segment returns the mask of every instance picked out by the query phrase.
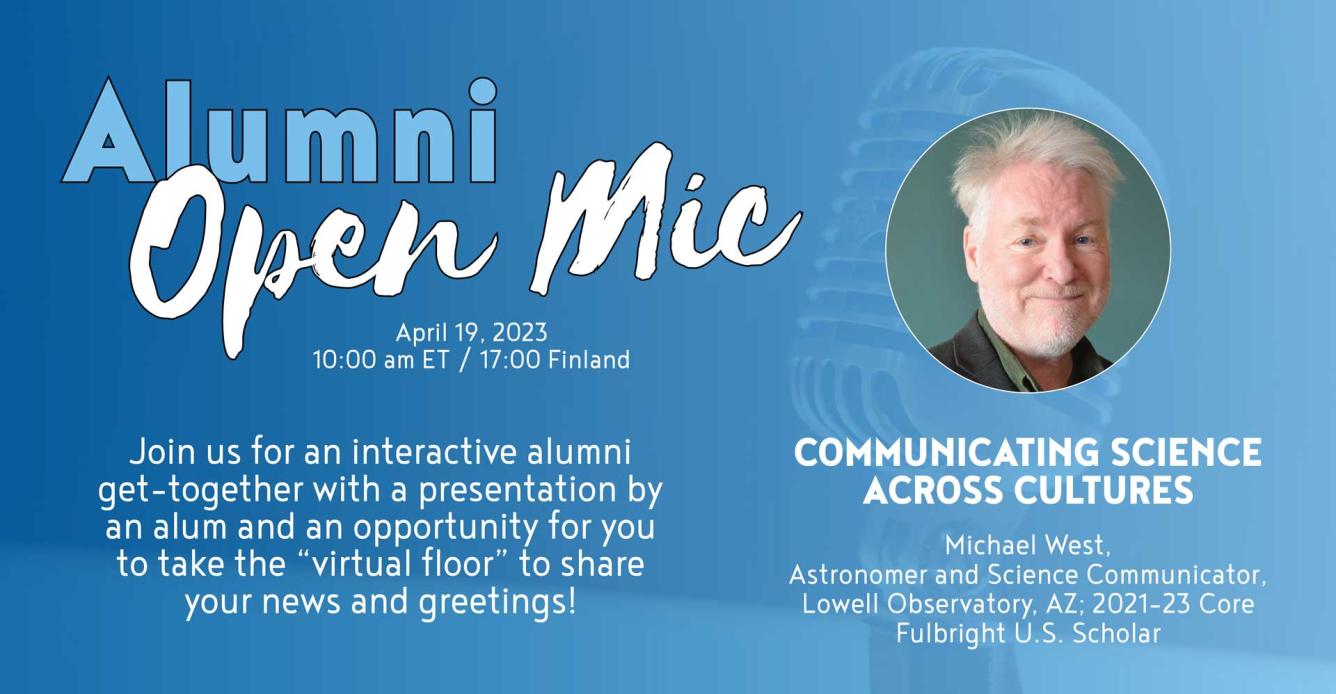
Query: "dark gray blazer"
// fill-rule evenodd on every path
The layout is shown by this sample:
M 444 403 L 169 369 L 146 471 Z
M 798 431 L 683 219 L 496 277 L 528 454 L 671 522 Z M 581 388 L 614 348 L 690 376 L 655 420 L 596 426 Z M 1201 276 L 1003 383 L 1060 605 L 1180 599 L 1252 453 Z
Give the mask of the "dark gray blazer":
M 1002 366 L 997 353 L 975 315 L 972 313 L 966 324 L 952 338 L 929 349 L 930 353 L 941 363 L 964 377 L 983 385 L 1002 390 L 1015 391 L 1017 390 Z

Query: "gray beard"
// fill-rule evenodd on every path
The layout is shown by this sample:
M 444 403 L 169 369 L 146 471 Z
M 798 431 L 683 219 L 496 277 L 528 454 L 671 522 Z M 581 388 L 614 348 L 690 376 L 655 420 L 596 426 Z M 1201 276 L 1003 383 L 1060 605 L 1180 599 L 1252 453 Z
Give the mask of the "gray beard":
M 1062 325 L 1058 331 L 1044 336 L 1033 344 L 1017 344 L 1007 341 L 1008 346 L 1020 354 L 1041 359 L 1052 359 L 1061 357 L 1069 353 L 1082 338 L 1090 326 L 1084 324 L 1079 312 L 1071 311 L 1063 316 Z M 996 331 L 997 324 L 993 317 L 1003 315 L 999 307 L 991 306 L 992 302 L 987 299 L 982 289 L 979 293 L 981 306 Z

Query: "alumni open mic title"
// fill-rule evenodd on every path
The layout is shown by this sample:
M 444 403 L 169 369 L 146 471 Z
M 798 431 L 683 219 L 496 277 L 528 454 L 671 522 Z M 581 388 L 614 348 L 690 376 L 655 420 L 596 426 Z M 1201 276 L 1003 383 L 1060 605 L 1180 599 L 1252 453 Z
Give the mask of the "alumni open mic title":
M 130 183 L 153 183 L 131 246 L 129 265 L 131 288 L 140 305 L 153 316 L 171 320 L 193 311 L 210 289 L 220 262 L 225 204 L 221 183 L 265 183 L 271 180 L 268 141 L 271 128 L 282 128 L 285 183 L 377 183 L 380 179 L 378 152 L 385 145 L 393 150 L 393 182 L 452 184 L 465 178 L 470 185 L 497 182 L 498 84 L 483 75 L 469 83 L 466 134 L 456 134 L 457 121 L 436 108 L 394 109 L 388 124 L 357 108 L 285 109 L 281 126 L 271 124 L 268 109 L 241 109 L 239 130 L 234 109 L 208 109 L 205 132 L 208 166 L 192 162 L 192 81 L 165 80 L 165 158 L 162 178 L 156 177 L 140 143 L 142 130 L 134 128 L 110 76 L 105 80 L 60 181 L 87 184 L 97 169 L 119 170 Z M 376 296 L 398 296 L 413 265 L 431 246 L 438 271 L 452 279 L 472 278 L 483 270 L 498 249 L 500 234 L 463 230 L 450 220 L 437 221 L 422 235 L 417 208 L 402 200 L 374 264 L 360 274 L 346 276 L 337 261 L 359 255 L 367 230 L 358 215 L 336 208 L 325 217 L 304 247 L 294 231 L 282 227 L 264 249 L 264 222 L 258 209 L 243 205 L 226 266 L 222 300 L 222 340 L 227 357 L 235 359 L 243 349 L 245 328 L 261 289 L 281 300 L 303 268 L 329 287 L 352 288 L 370 284 Z M 643 213 L 633 274 L 647 281 L 656 271 L 672 151 L 657 140 L 644 149 L 616 182 L 616 161 L 593 160 L 567 192 L 565 173 L 555 171 L 529 290 L 545 297 L 560 259 L 579 227 L 580 237 L 568 273 L 585 277 L 604 264 L 633 214 Z M 770 262 L 785 248 L 803 217 L 797 210 L 778 232 L 766 230 L 762 246 L 749 239 L 750 252 L 743 251 L 742 236 L 748 225 L 764 226 L 768 211 L 765 187 L 748 184 L 735 192 L 720 213 L 714 244 L 702 250 L 696 231 L 703 204 L 693 196 L 681 203 L 669 231 L 671 259 L 687 269 L 701 268 L 719 256 L 737 265 L 756 266 Z M 190 201 L 203 200 L 203 238 L 191 274 L 174 294 L 163 297 L 154 274 L 152 250 L 169 248 Z M 683 189 L 693 194 L 704 185 L 705 176 L 693 171 Z M 456 172 L 456 153 L 467 163 L 468 173 Z M 314 153 L 319 152 L 318 175 L 311 172 Z

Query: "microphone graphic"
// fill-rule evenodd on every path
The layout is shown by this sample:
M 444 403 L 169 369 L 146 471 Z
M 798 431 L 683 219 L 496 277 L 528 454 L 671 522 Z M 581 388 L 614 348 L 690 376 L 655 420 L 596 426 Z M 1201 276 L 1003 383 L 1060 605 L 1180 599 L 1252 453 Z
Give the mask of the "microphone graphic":
M 822 231 L 823 244 L 799 319 L 800 334 L 790 354 L 791 399 L 801 419 L 818 435 L 855 439 L 958 435 L 959 405 L 940 398 L 942 371 L 906 327 L 895 307 L 886 278 L 885 255 L 886 226 L 894 196 L 909 168 L 940 135 L 975 116 L 1010 107 L 1045 107 L 1082 115 L 1117 132 L 1153 173 L 1159 168 L 1142 134 L 1112 101 L 1069 72 L 1013 52 L 981 48 L 937 48 L 914 53 L 885 74 L 872 91 L 850 151 L 851 161 L 841 175 L 842 190 L 833 202 L 833 223 Z M 1021 691 L 1021 679 L 1010 644 L 986 645 L 976 649 L 899 644 L 891 618 L 872 618 L 868 655 L 873 692 L 962 691 L 1008 693 Z M 943 537 L 965 533 L 1010 536 L 1021 523 L 1025 507 L 1008 502 L 995 507 L 943 506 L 869 506 L 857 553 L 866 567 L 944 567 Z M 970 430 L 970 436 L 1005 437 L 1040 422 L 1080 436 L 1097 436 L 1111 419 L 1119 388 L 1116 373 L 1107 373 L 1081 387 L 1039 397 L 1013 397 Z M 944 595 L 969 593 L 970 587 L 950 586 L 937 589 Z

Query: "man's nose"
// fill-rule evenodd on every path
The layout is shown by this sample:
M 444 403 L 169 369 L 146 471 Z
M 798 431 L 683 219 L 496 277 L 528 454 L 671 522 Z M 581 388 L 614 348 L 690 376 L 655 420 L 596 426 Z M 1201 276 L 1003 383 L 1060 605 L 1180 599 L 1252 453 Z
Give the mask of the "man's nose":
M 1077 274 L 1077 269 L 1074 260 L 1074 250 L 1068 243 L 1051 244 L 1045 252 L 1045 274 L 1046 278 L 1060 285 L 1065 285 L 1075 281 Z

